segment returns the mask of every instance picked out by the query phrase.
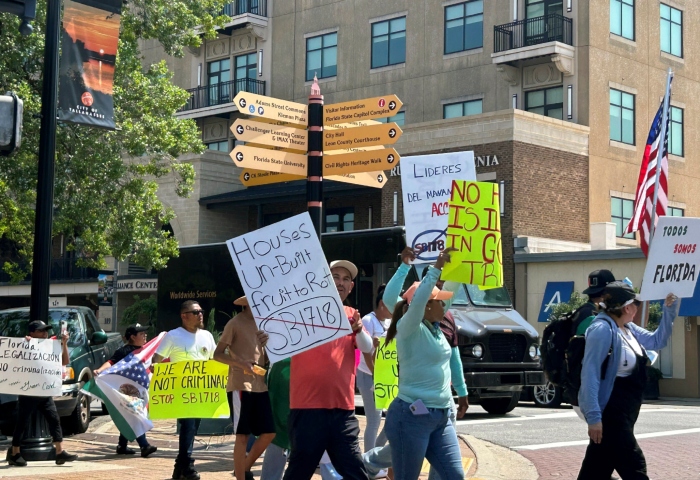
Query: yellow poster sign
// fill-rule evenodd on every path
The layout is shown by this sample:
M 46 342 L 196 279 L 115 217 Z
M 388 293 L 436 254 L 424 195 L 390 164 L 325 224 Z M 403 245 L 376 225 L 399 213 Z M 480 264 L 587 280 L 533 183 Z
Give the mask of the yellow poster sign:
M 398 394 L 398 359 L 396 347 L 396 341 L 393 341 L 386 346 L 382 337 L 379 346 L 377 349 L 374 371 L 374 381 L 375 405 L 377 409 L 383 409 L 388 408 L 390 404 Z
M 215 360 L 201 361 L 192 360 L 173 363 L 164 363 L 154 364 L 154 373 L 149 387 L 150 409 L 150 419 L 205 418 L 227 418 L 230 414 L 226 393 L 226 389 L 228 374 L 228 366 Z
M 451 261 L 444 266 L 441 277 L 444 280 L 449 280 L 486 287 L 500 287 L 503 283 L 502 254 L 499 187 L 497 183 L 454 180 L 452 184 L 452 189 L 449 204 L 449 215 L 445 246 L 458 250 L 451 254 Z

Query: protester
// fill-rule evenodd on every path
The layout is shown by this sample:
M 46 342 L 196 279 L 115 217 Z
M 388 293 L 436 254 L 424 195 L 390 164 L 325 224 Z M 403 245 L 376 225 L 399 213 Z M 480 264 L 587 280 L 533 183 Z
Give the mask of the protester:
M 632 323 L 640 303 L 633 287 L 624 282 L 616 281 L 607 285 L 602 293 L 603 301 L 599 304 L 601 311 L 586 332 L 585 352 L 582 365 L 581 386 L 579 393 L 579 405 L 588 425 L 590 441 L 578 476 L 579 480 L 598 479 L 609 479 L 614 469 L 623 480 L 633 479 L 648 480 L 645 457 L 634 436 L 634 427 L 640 411 L 646 380 L 646 365 L 648 360 L 645 349 L 658 350 L 665 346 L 672 332 L 673 322 L 677 314 L 677 298 L 672 293 L 667 296 L 664 304 L 662 318 L 656 331 L 650 332 Z
M 275 436 L 275 431 L 269 394 L 264 375 L 266 371 L 255 371 L 267 363 L 264 347 L 267 341 L 267 334 L 258 328 L 245 296 L 237 299 L 234 303 L 244 309 L 227 323 L 214 353 L 214 359 L 230 366 L 227 391 L 240 395 L 240 415 L 235 429 L 236 437 L 234 448 L 234 472 L 237 480 L 249 480 L 253 478 L 251 468 L 266 449 Z M 257 437 L 248 455 L 246 455 L 246 447 L 250 435 Z
M 138 350 L 146 344 L 148 327 L 135 324 L 126 328 L 124 337 L 127 343 L 115 351 L 113 355 L 110 359 L 97 369 L 92 372 L 97 376 L 102 372 L 117 363 L 136 350 Z M 145 434 L 135 438 L 141 450 L 141 456 L 145 458 L 157 451 L 157 447 L 150 445 L 147 440 Z M 128 447 L 128 440 L 124 435 L 120 433 L 118 444 L 116 451 L 117 455 L 131 455 L 136 454 L 134 450 Z
M 379 339 L 383 337 L 389 325 L 391 316 L 382 299 L 385 288 L 383 284 L 378 288 L 375 303 L 375 310 L 362 318 L 362 322 L 365 329 L 372 338 L 374 349 L 368 354 L 363 354 L 358 365 L 357 380 L 357 385 L 362 397 L 367 424 L 364 433 L 364 448 L 365 452 L 375 447 L 375 443 L 381 420 L 382 411 L 375 406 L 374 390 L 373 361 Z
M 327 451 L 334 467 L 345 480 L 369 479 L 363 465 L 359 441 L 359 423 L 354 414 L 355 360 L 355 347 L 365 354 L 373 350 L 372 339 L 363 328 L 359 312 L 353 308 L 345 306 L 345 313 L 352 329 L 352 333 L 296 355 L 292 356 L 290 378 L 290 404 L 289 429 L 291 453 L 284 480 L 305 480 L 311 478 L 324 452 Z M 332 261 L 329 267 L 341 300 L 345 302 L 354 287 L 353 279 L 357 276 L 358 270 L 354 264 L 345 260 Z
M 584 335 L 586 330 L 590 325 L 598 312 L 598 305 L 602 299 L 602 294 L 606 285 L 615 281 L 614 276 L 611 271 L 604 269 L 591 272 L 588 277 L 588 288 L 582 291 L 583 294 L 588 295 L 588 302 L 579 308 L 575 313 L 573 320 L 576 335 Z
M 273 364 L 268 373 L 267 382 L 275 430 L 275 436 L 265 452 L 263 461 L 261 478 L 265 480 L 282 480 L 286 465 L 287 457 L 285 451 L 289 450 L 288 419 L 290 411 L 289 398 L 289 391 L 291 359 L 287 358 Z
M 203 311 L 198 302 L 189 300 L 182 303 L 180 310 L 182 326 L 168 332 L 163 338 L 153 358 L 152 363 L 159 363 L 168 357 L 171 362 L 191 360 L 208 360 L 212 358 L 216 348 L 216 344 L 211 333 L 204 329 L 203 316 Z M 200 475 L 194 468 L 194 460 L 192 456 L 195 436 L 201 422 L 200 418 L 177 419 L 180 428 L 179 441 L 179 449 L 172 477 L 173 479 L 200 480 Z
M 12 446 L 11 453 L 7 457 L 8 464 L 14 466 L 26 466 L 27 462 L 21 455 L 20 451 L 21 441 L 25 430 L 30 420 L 32 414 L 36 409 L 43 414 L 48 424 L 56 452 L 55 463 L 59 465 L 75 461 L 79 456 L 70 454 L 63 449 L 63 438 L 59 415 L 52 397 L 25 396 L 19 395 L 18 400 L 18 407 L 17 420 L 12 439 Z M 53 328 L 40 320 L 36 320 L 29 323 L 27 340 L 35 339 L 49 339 L 48 330 Z M 60 341 L 62 352 L 62 365 L 69 365 L 70 359 L 67 344 L 69 337 L 68 333 L 62 333 Z
M 454 427 L 450 419 L 453 403 L 450 385 L 450 378 L 460 398 L 458 417 L 463 416 L 468 406 L 466 402 L 466 387 L 462 371 L 449 370 L 454 357 L 459 355 L 458 349 L 450 348 L 438 324 L 444 319 L 445 301 L 452 297 L 453 293 L 435 287 L 443 266 L 449 259 L 451 249 L 446 249 L 439 255 L 434 267 L 430 267 L 422 282 L 413 284 L 403 295 L 403 300 L 396 305 L 386 339 L 387 344 L 396 338 L 400 369 L 398 397 L 393 401 L 388 410 L 385 429 L 391 448 L 392 463 L 396 480 L 412 480 L 419 477 L 423 458 L 427 459 L 443 480 L 463 479 L 464 475 L 459 445 Z M 410 257 L 407 252 L 401 256 L 407 266 L 406 257 Z

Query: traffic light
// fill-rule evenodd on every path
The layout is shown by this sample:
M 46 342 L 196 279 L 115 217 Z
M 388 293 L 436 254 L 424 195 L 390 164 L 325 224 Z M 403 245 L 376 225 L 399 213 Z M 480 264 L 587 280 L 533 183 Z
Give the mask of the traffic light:
M 23 111 L 23 101 L 16 96 L 13 92 L 8 92 L 4 95 L 0 96 L 0 155 L 9 155 L 21 146 L 21 142 Z
M 7 12 L 18 16 L 23 20 L 19 28 L 20 33 L 24 35 L 28 35 L 32 33 L 33 29 L 32 25 L 28 23 L 35 19 L 36 15 L 36 0 L 0 0 L 0 12 Z

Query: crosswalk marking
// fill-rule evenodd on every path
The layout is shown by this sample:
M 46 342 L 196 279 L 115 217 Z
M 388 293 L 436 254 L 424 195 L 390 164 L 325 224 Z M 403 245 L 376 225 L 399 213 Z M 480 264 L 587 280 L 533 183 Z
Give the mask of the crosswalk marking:
M 529 445 L 509 447 L 514 450 L 536 450 L 550 448 L 587 445 L 589 444 L 589 440 L 582 440 L 578 441 L 558 442 L 553 443 L 534 445 Z M 694 429 L 677 430 L 656 432 L 634 435 L 637 440 L 649 438 L 677 435 L 700 433 L 700 428 L 692 428 Z
M 468 472 L 474 460 L 473 458 L 463 457 L 462 458 L 462 463 L 463 469 L 465 473 Z M 426 460 L 428 459 L 424 459 L 423 464 L 421 469 L 421 473 L 425 474 L 429 473 L 430 467 L 430 463 Z

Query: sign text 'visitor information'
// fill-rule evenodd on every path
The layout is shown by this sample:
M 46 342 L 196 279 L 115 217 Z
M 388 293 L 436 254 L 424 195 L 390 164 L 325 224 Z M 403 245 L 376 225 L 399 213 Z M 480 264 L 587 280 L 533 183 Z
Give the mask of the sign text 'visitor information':
M 298 154 L 275 150 L 239 145 L 234 148 L 230 155 L 236 166 L 244 168 L 249 168 L 257 170 L 264 170 L 295 175 L 306 176 L 307 170 L 307 156 L 303 154 Z
M 399 100 L 397 96 L 392 94 L 384 96 L 333 104 L 325 105 L 324 108 L 323 121 L 324 125 L 331 125 L 364 120 L 370 120 L 378 118 L 390 117 L 396 115 L 404 104 Z
M 234 98 L 234 102 L 237 106 L 240 112 L 254 116 L 266 118 L 271 120 L 304 126 L 308 124 L 308 106 L 303 104 L 274 98 L 247 92 L 240 91 Z
M 348 334 L 351 328 L 308 211 L 298 215 L 229 240 L 226 242 L 252 313 L 259 328 L 268 333 L 269 339 L 266 347 L 270 360 L 274 362 L 305 351 Z
M 692 298 L 700 271 L 700 249 L 698 245 L 700 241 L 700 218 L 678 217 L 671 217 L 661 216 L 658 220 L 648 257 L 640 292 L 641 300 L 663 300 L 670 292 L 681 298 Z
M 0 393 L 6 394 L 32 396 L 60 396 L 62 383 L 62 355 L 61 344 L 59 340 L 42 339 L 32 339 L 28 341 L 24 338 L 0 337 Z

